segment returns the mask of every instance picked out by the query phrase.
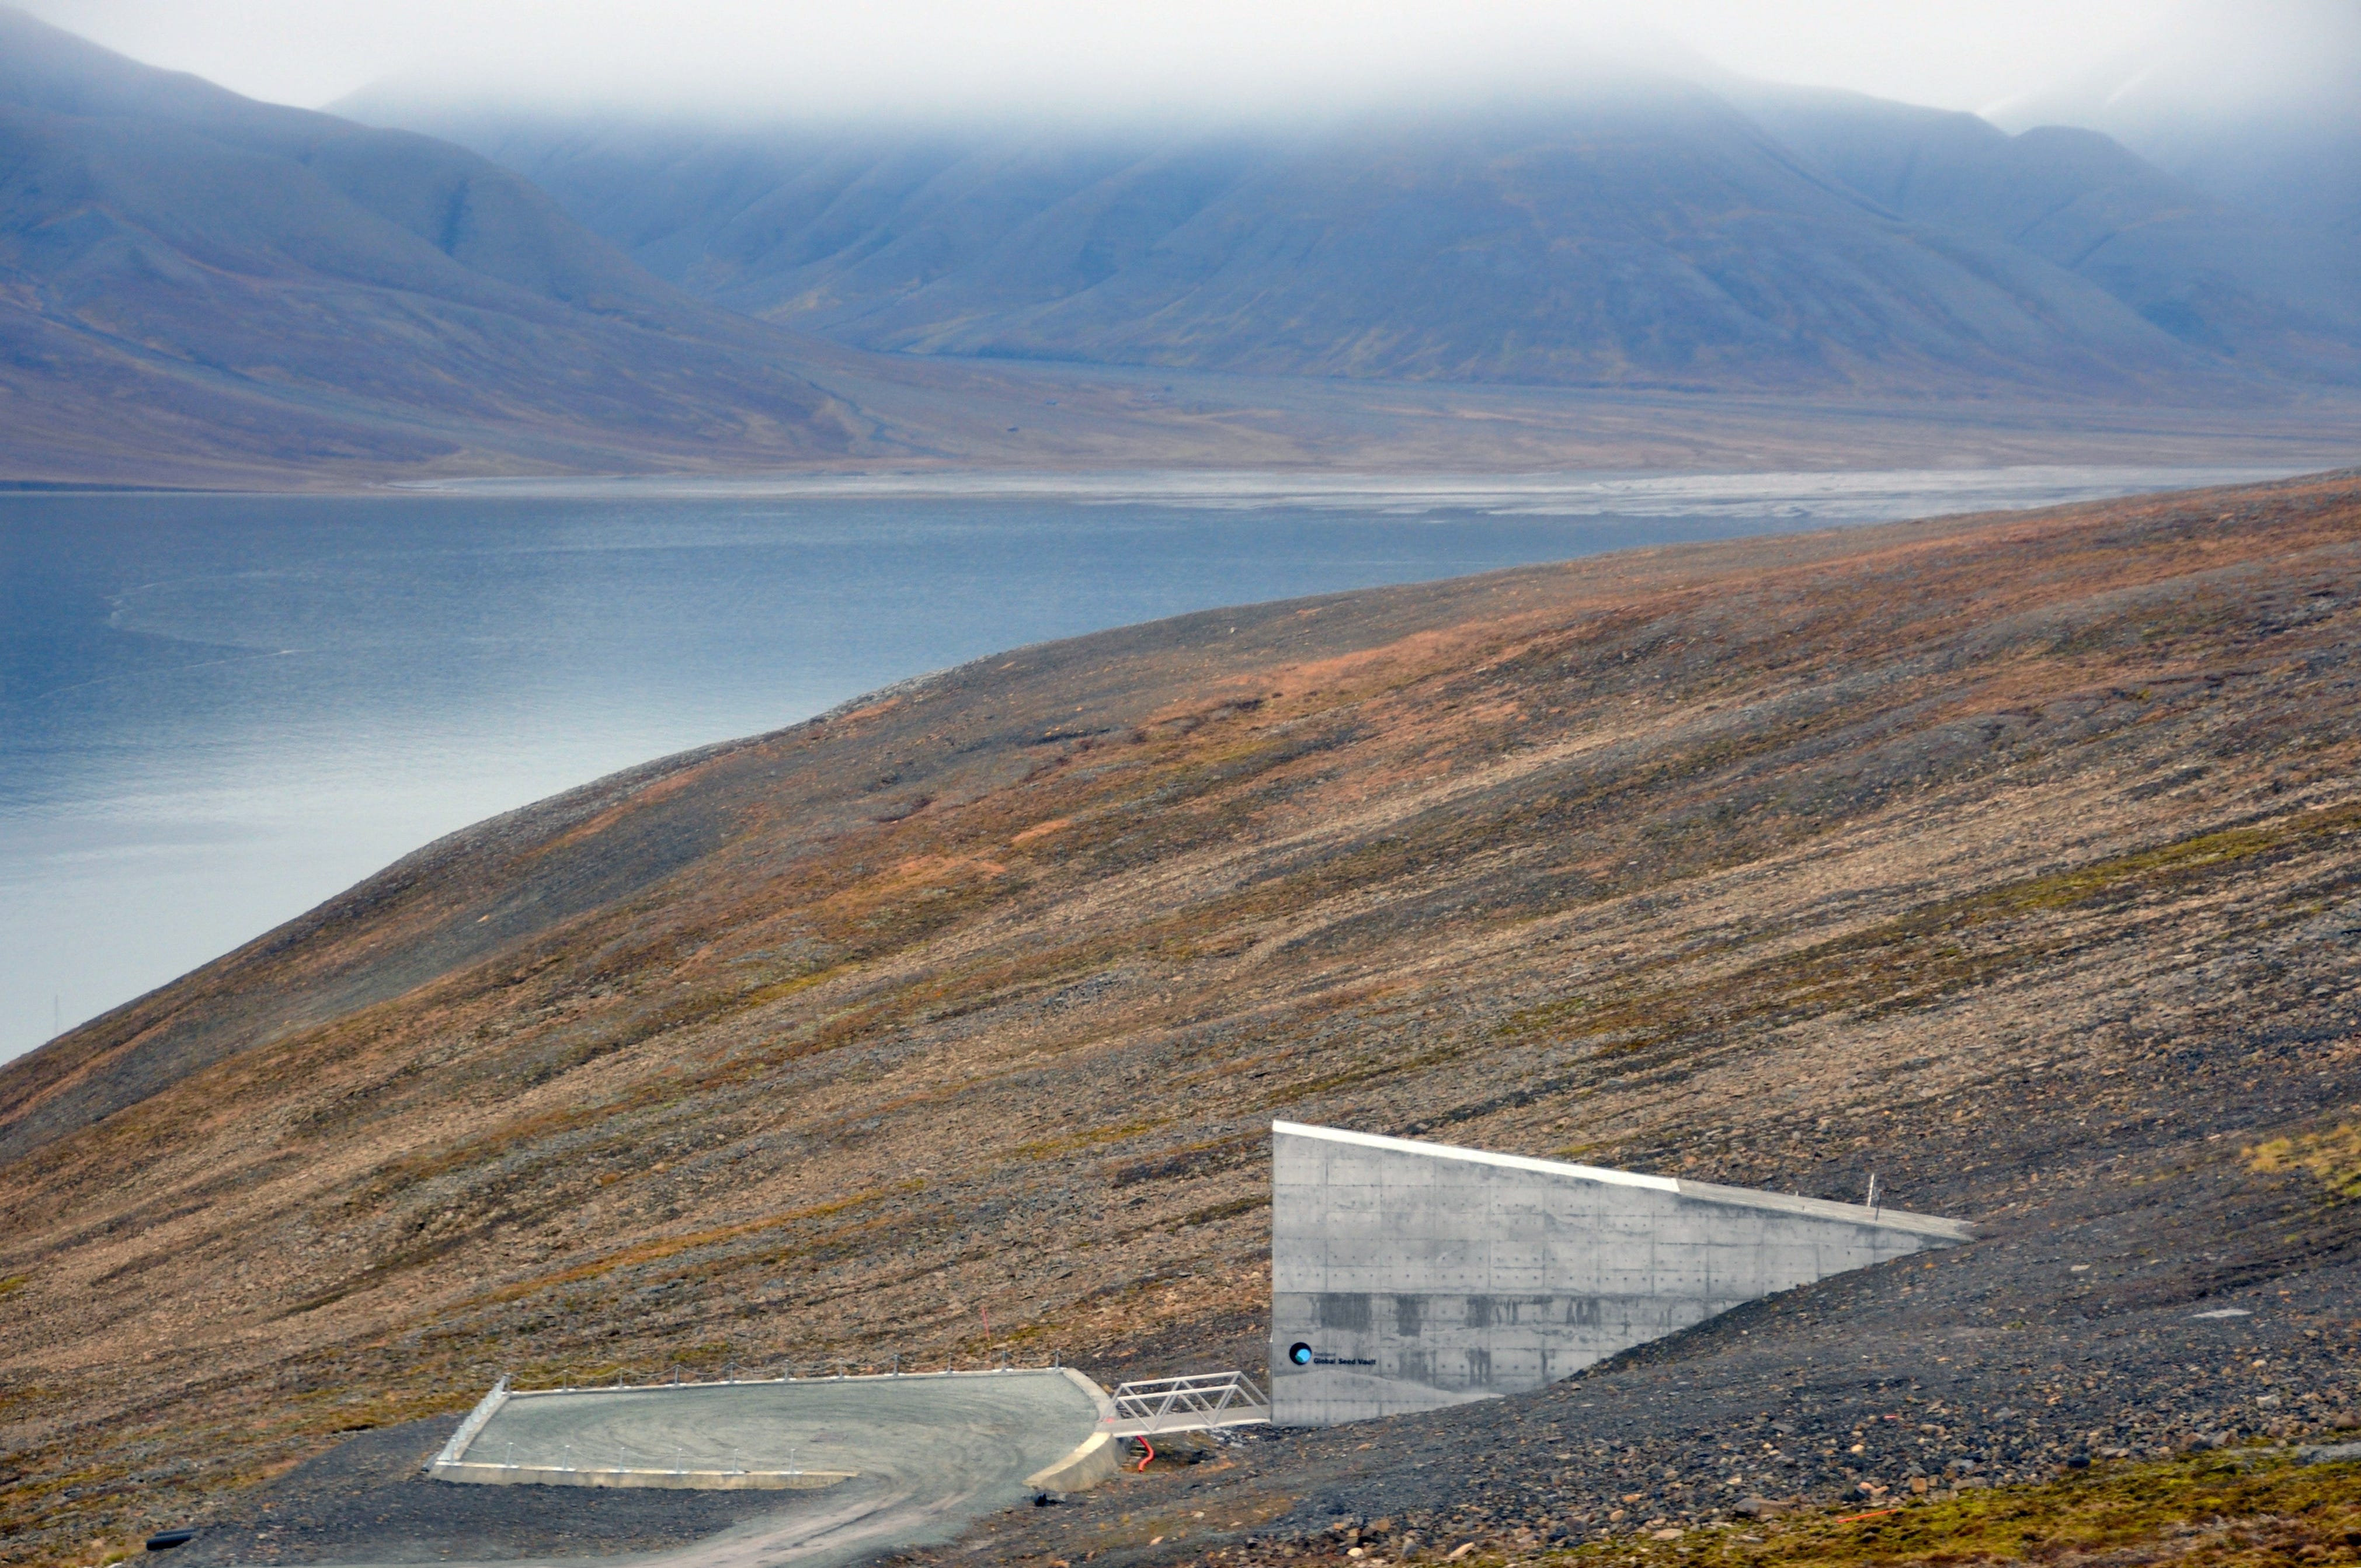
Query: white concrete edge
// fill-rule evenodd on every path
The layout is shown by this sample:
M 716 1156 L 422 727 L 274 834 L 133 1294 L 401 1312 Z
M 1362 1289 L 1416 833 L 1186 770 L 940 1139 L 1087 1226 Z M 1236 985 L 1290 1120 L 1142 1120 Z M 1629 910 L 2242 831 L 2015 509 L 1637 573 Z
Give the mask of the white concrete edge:
M 797 1378 L 746 1378 L 693 1382 L 634 1384 L 598 1384 L 513 1391 L 505 1396 L 510 1399 L 527 1399 L 551 1397 L 603 1394 L 687 1393 L 748 1387 L 782 1387 L 822 1384 L 908 1382 L 941 1378 L 1001 1378 L 1027 1376 L 1061 1376 L 1082 1382 L 1108 1409 L 1113 1406 L 1095 1384 L 1071 1368 L 1034 1366 L 996 1369 L 869 1374 Z
M 1964 1222 L 1906 1212 L 1673 1179 L 1276 1120 L 1270 1124 L 1274 1135 L 1294 1135 L 1431 1158 L 1445 1158 L 1563 1178 L 1664 1191 L 1699 1201 L 1727 1203 L 1887 1228 L 1962 1243 L 1974 1238 L 1973 1226 Z
M 504 1375 L 463 1420 L 432 1463 L 437 1468 L 458 1464 L 467 1447 L 511 1397 L 508 1377 Z
M 1103 1423 L 1115 1420 L 1118 1414 L 1110 1393 L 1087 1376 L 1073 1368 L 1061 1366 L 1054 1369 L 1061 1372 L 1092 1399 L 1097 1409 L 1099 1421 Z
M 1104 1431 L 1093 1433 L 1060 1460 L 1026 1477 L 1025 1486 L 1038 1490 L 1066 1492 L 1084 1490 L 1114 1475 L 1120 1466 L 1120 1453 L 1115 1438 Z
M 1534 1158 L 1531 1157 L 1274 1120 L 1272 1134 L 1307 1137 L 1433 1158 L 1445 1158 L 1549 1175 L 1678 1193 L 1681 1184 L 1671 1179 Z

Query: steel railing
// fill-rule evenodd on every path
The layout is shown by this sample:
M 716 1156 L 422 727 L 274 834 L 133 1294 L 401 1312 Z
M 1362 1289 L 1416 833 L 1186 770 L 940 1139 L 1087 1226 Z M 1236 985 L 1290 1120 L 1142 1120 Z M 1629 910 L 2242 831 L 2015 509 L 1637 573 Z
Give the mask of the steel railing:
M 1235 1371 L 1128 1382 L 1118 1387 L 1112 1395 L 1115 1415 L 1103 1419 L 1102 1428 L 1114 1435 L 1127 1436 L 1215 1428 L 1262 1422 L 1269 1419 L 1269 1400 L 1243 1371 Z

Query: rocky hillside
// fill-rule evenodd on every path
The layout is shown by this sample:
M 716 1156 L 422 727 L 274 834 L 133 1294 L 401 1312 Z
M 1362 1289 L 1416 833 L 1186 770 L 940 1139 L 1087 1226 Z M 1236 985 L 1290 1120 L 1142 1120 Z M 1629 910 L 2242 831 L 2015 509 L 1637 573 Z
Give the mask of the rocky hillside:
M 1851 1199 L 1873 1169 L 1894 1203 L 1978 1220 L 1987 1238 L 1941 1258 L 1823 1283 L 1531 1399 L 1257 1446 L 1228 1469 L 1137 1478 L 1140 1511 L 1049 1510 L 1001 1555 L 1145 1560 L 1317 1537 L 1333 1517 L 1397 1551 L 1403 1528 L 1510 1542 L 1710 1517 L 1741 1494 L 1905 1496 L 1905 1476 L 2032 1481 L 2077 1451 L 2135 1453 L 2354 1420 L 2361 1013 L 2361 478 L 2349 475 L 2235 491 L 1664 551 L 1179 620 L 1008 653 L 778 733 L 659 762 L 432 846 L 317 912 L 0 1071 L 0 1556 L 71 1562 L 166 1521 L 259 1518 L 247 1486 L 353 1431 L 464 1408 L 501 1368 L 527 1380 L 1062 1350 L 1108 1376 L 1253 1362 L 1266 1299 L 1267 1124 L 1272 1115 Z

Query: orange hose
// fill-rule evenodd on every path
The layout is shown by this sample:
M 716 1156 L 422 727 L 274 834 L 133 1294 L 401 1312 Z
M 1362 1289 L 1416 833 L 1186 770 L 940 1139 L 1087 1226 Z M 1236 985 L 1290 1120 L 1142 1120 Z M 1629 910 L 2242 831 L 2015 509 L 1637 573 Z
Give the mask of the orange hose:
M 1146 1453 L 1137 1468 L 1140 1472 L 1144 1472 L 1156 1456 L 1151 1442 L 1143 1434 L 1140 1439 Z

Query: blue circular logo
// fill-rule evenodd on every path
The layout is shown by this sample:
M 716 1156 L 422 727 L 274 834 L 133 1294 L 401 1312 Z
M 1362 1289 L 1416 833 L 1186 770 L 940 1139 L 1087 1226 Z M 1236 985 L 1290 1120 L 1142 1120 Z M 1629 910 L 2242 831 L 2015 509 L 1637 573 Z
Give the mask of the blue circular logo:
M 1308 1343 L 1299 1342 L 1292 1345 L 1289 1353 L 1289 1358 L 1295 1365 L 1301 1366 L 1312 1365 L 1313 1360 L 1313 1350 Z

